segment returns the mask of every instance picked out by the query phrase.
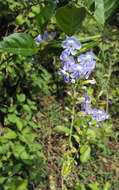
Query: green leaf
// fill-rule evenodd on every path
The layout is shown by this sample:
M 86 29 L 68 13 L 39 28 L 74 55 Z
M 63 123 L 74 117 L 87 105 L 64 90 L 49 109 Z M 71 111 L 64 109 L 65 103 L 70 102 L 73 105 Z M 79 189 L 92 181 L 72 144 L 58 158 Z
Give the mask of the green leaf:
M 28 190 L 27 185 L 28 187 L 28 182 L 29 181 L 25 180 L 18 186 L 17 185 L 17 190 Z
M 63 31 L 64 32 L 68 35 L 70 36 L 77 32 L 78 31 L 80 26 L 81 26 L 83 20 L 84 20 L 86 13 L 86 12 L 85 8 L 81 7 L 79 8 L 67 6 L 63 7 L 62 7 L 57 10 L 56 15 L 56 21 L 59 26 Z
M 95 9 L 94 16 L 97 21 L 99 24 L 100 25 L 104 26 L 105 21 L 104 12 L 104 1 L 102 0 L 95 0 Z
M 81 162 L 87 162 L 90 157 L 90 154 L 91 150 L 89 145 L 83 145 L 80 150 L 81 155 L 80 158 Z
M 20 154 L 20 158 L 24 160 L 25 159 L 29 159 L 30 157 L 30 155 L 25 151 Z
M 18 119 L 16 115 L 14 114 L 8 114 L 8 120 L 12 123 L 16 123 L 16 122 Z
M 87 6 L 90 8 L 92 4 L 93 4 L 95 0 L 86 0 Z
M 26 19 L 24 19 L 24 15 L 20 14 L 16 17 L 16 22 L 20 25 L 24 24 L 26 21 Z
M 105 23 L 105 22 L 110 16 L 114 10 L 118 7 L 119 3 L 119 1 L 117 0 L 95 0 L 95 9 L 94 16 L 100 26 L 101 25 L 103 27 Z
M 22 122 L 22 120 L 21 122 L 19 118 L 16 122 L 16 125 L 19 131 L 21 131 L 23 127 Z
M 31 111 L 30 107 L 26 104 L 23 104 L 23 107 L 24 111 L 28 112 L 32 112 Z
M 17 100 L 22 103 L 23 102 L 24 102 L 26 98 L 25 94 L 21 94 L 17 95 Z
M 24 181 L 18 180 L 17 179 L 13 181 L 10 185 L 8 190 L 28 190 L 27 185 L 28 187 L 28 181 L 26 180 L 22 180 Z
M 108 18 L 112 13 L 118 6 L 119 5 L 119 1 L 117 0 L 104 0 L 105 14 L 105 20 L 108 19 Z
M 7 132 L 5 136 L 7 139 L 14 139 L 18 136 L 17 135 L 13 130 L 9 129 L 7 129 Z
M 89 128 L 86 133 L 86 134 L 88 137 L 89 138 L 92 140 L 95 140 L 98 135 L 99 134 L 95 133 L 97 132 Z
M 85 185 L 75 185 L 74 188 L 74 190 L 86 190 L 84 186 Z
M 59 132 L 61 132 L 65 133 L 70 134 L 70 129 L 68 127 L 62 126 L 56 126 L 55 129 L 56 130 Z
M 0 177 L 0 184 L 3 184 L 6 179 L 6 177 Z
M 38 49 L 34 39 L 28 34 L 22 33 L 16 33 L 12 34 L 7 37 L 2 41 L 0 43 L 0 52 L 4 52 L 11 53 L 19 55 L 30 56 L 36 54 L 38 51 Z
M 92 190 L 101 190 L 94 184 L 88 184 L 88 187 Z
M 109 190 L 110 189 L 110 185 L 109 182 L 105 182 L 107 183 L 105 184 L 103 190 Z
M 55 7 L 57 5 L 55 3 L 51 3 L 42 8 L 40 14 L 36 17 L 36 21 L 38 28 L 39 32 L 42 33 L 43 33 L 45 28 L 48 23 L 48 22 L 52 15 Z

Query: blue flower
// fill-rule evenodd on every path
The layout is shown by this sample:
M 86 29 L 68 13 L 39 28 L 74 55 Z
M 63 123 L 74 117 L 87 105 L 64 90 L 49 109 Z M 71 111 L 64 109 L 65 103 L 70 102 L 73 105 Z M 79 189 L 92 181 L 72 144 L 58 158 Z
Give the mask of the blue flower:
M 64 50 L 60 56 L 60 59 L 64 62 L 66 62 L 71 65 L 73 65 L 75 62 L 74 58 L 72 56 L 68 56 L 70 55 L 65 51 Z
M 69 37 L 66 39 L 67 40 L 62 42 L 62 46 L 68 54 L 72 53 L 70 54 L 75 55 L 75 54 L 78 52 L 76 51 L 81 49 L 81 43 L 75 40 L 77 39 L 73 37 Z
M 60 58 L 62 61 L 64 71 L 65 70 L 69 70 L 70 65 L 76 64 L 75 63 L 75 61 L 73 57 L 68 55 L 68 53 L 64 51 L 63 51 L 61 55 L 60 54 Z
M 88 62 L 93 60 L 95 56 L 92 52 L 88 52 L 85 54 L 81 54 L 83 55 L 78 56 L 78 62 Z
M 107 117 L 109 117 L 103 109 L 93 109 L 92 119 L 97 119 L 98 122 L 103 121 L 107 119 L 109 118 Z
M 48 42 L 52 40 L 56 35 L 54 32 L 52 32 L 49 34 L 48 35 L 47 31 L 45 31 L 43 36 L 39 34 L 36 39 L 36 44 L 39 45 L 40 45 L 40 44 L 43 39 L 44 42 Z
M 70 78 L 80 79 L 84 78 L 82 77 L 83 73 L 83 69 L 82 65 L 78 64 L 74 64 L 76 65 L 71 65 L 71 67 L 69 69 L 70 73 L 71 72 L 70 76 L 72 77 Z
M 85 54 L 81 54 L 83 55 L 78 56 L 78 63 L 75 63 L 75 62 L 74 58 L 69 54 L 75 55 L 77 52 L 81 47 L 81 43 L 76 41 L 77 40 L 73 37 L 70 37 L 65 40 L 67 41 L 62 42 L 62 46 L 65 50 L 61 53 L 60 58 L 62 61 L 63 66 L 63 70 L 69 74 L 69 78 L 71 82 L 71 83 L 75 83 L 76 79 L 81 79 L 85 77 L 85 79 L 89 79 L 88 78 L 95 66 L 96 62 L 94 59 L 94 55 L 95 56 L 92 52 L 88 52 Z M 93 83 L 94 85 L 94 81 L 90 81 Z
M 86 112 L 87 114 L 88 104 L 89 103 L 91 103 L 90 97 L 88 96 L 88 92 L 86 87 L 85 86 L 83 87 L 85 91 L 85 99 L 83 103 L 82 101 L 81 107 L 82 111 Z
M 62 76 L 65 82 L 68 83 L 69 81 L 69 74 L 64 70 L 60 68 L 58 74 Z
M 44 42 L 48 42 L 52 40 L 54 37 L 55 39 L 56 34 L 53 32 L 52 31 L 49 35 L 47 32 L 48 31 L 45 31 L 43 37 Z
M 80 64 L 83 65 L 83 73 L 81 74 L 85 75 L 85 78 L 88 79 L 92 71 L 95 67 L 96 62 L 94 59 L 93 61 L 94 55 L 92 52 L 88 52 L 85 54 L 83 54 L 77 57 L 79 58 L 77 59 Z
M 87 114 L 91 115 L 91 117 L 94 121 L 95 118 L 98 122 L 103 121 L 107 119 L 109 118 L 107 117 L 109 117 L 103 109 L 94 109 L 88 106 L 89 103 L 91 103 L 90 97 L 88 96 L 88 92 L 86 87 L 84 87 L 85 91 L 85 99 L 82 103 L 81 106 L 81 110 L 84 111 L 84 116 L 88 115 Z
M 71 79 L 71 83 L 75 84 L 73 83 L 75 83 L 75 79 Z
M 41 39 L 42 41 L 42 36 L 39 34 L 36 39 L 36 44 L 39 45 L 40 45 Z

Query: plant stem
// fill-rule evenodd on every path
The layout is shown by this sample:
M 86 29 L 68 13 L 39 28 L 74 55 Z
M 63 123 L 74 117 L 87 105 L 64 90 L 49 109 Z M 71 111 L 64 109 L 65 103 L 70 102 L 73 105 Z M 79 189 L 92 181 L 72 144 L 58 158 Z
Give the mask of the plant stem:
M 70 131 L 69 142 L 69 147 L 71 144 L 71 140 L 73 128 L 74 122 L 75 110 L 75 106 L 73 106 L 72 111 L 72 118 Z
M 119 34 L 118 30 L 117 32 L 111 32 L 103 33 L 96 35 L 82 38 L 79 38 L 78 41 L 82 42 L 94 40 L 98 41 L 104 38 L 115 35 L 119 35 Z
M 70 131 L 69 142 L 69 146 L 71 146 L 71 141 L 73 128 L 74 124 L 75 116 L 75 103 L 76 89 L 76 85 L 75 85 L 72 90 L 72 101 L 73 105 L 72 110 L 72 117 Z

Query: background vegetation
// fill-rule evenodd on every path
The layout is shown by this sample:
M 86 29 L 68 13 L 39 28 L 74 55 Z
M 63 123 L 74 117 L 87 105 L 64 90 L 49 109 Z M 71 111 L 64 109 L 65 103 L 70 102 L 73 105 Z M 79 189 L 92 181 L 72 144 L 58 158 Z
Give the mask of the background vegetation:
M 7 1 L 0 0 L 0 96 L 0 190 L 71 190 L 119 190 L 119 117 L 119 77 L 118 73 L 119 69 L 119 43 L 118 38 L 119 32 L 119 4 L 118 0 L 73 0 L 69 1 L 65 0 L 54 1 L 48 0 L 5 0 Z M 66 36 L 76 35 L 83 47 L 81 53 L 89 50 L 95 53 L 97 61 L 95 69 L 91 77 L 96 79 L 96 86 L 87 87 L 94 105 L 98 105 L 100 108 L 105 109 L 110 116 L 109 120 L 105 122 L 99 132 L 95 131 L 91 131 L 86 137 L 82 136 L 82 144 L 77 144 L 76 139 L 72 139 L 72 147 L 67 152 L 68 133 L 67 128 L 62 129 L 60 128 L 56 129 L 57 126 L 69 126 L 71 122 L 71 117 L 67 109 L 72 108 L 72 104 L 71 97 L 68 95 L 71 89 L 70 84 L 66 84 L 58 74 L 61 63 L 59 58 L 62 51 L 61 43 L 66 39 Z M 83 142 L 90 137 L 91 156 L 86 158 L 87 162 L 81 161 L 78 147 L 82 146 Z M 46 30 L 48 33 L 55 32 L 57 36 L 49 42 L 41 42 L 40 46 L 37 46 L 35 41 L 39 33 L 43 35 Z M 79 126 L 82 120 L 78 120 L 76 125 Z M 75 151 L 77 155 L 74 160 Z

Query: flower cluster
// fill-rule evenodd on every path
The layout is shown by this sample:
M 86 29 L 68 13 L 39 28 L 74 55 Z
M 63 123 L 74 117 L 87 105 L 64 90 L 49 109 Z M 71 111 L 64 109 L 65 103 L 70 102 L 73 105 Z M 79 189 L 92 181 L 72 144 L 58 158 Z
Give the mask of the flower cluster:
M 52 31 L 49 35 L 47 32 L 48 31 L 45 31 L 43 36 L 39 34 L 36 39 L 36 44 L 39 45 L 40 45 L 41 41 L 48 42 L 55 38 L 56 34 L 53 32 Z
M 88 92 L 86 87 L 84 87 L 85 91 L 85 99 L 83 103 L 81 104 L 81 108 L 83 112 L 84 110 L 84 116 L 88 114 L 92 116 L 90 117 L 94 120 L 95 118 L 98 122 L 103 121 L 107 119 L 108 119 L 109 116 L 107 115 L 103 109 L 94 109 L 88 106 L 89 103 L 91 103 L 90 97 L 88 96 Z
M 64 49 L 60 56 L 60 60 L 62 61 L 62 68 L 60 68 L 58 74 L 61 75 L 66 83 L 71 82 L 71 83 L 75 83 L 77 79 L 88 79 L 92 71 L 95 67 L 96 62 L 94 59 L 95 55 L 91 52 L 86 52 L 88 53 L 82 54 L 77 56 L 76 54 L 78 53 L 77 51 L 81 49 L 81 43 L 75 40 L 77 39 L 73 37 L 69 37 L 66 39 L 67 40 L 62 42 L 62 46 Z M 94 109 L 89 106 L 89 105 L 91 102 L 91 100 L 88 94 L 87 88 L 84 85 L 85 95 L 85 100 L 82 102 L 81 107 L 81 111 L 83 111 L 85 116 L 89 114 L 93 120 L 95 119 L 99 122 L 108 119 L 109 116 L 107 115 L 103 109 Z M 88 83 L 95 84 L 95 81 L 93 80 L 88 80 Z M 73 57 L 74 55 L 75 57 L 75 58 Z
M 88 79 L 92 71 L 95 67 L 96 61 L 94 60 L 94 56 L 95 56 L 92 52 L 88 52 L 85 54 L 78 55 L 76 60 L 72 57 L 77 54 L 77 50 L 80 50 L 81 48 L 81 43 L 77 41 L 76 40 L 74 37 L 69 37 L 65 40 L 67 41 L 62 42 L 62 46 L 64 49 L 64 50 L 61 54 L 60 58 L 62 61 L 63 68 L 60 68 L 58 73 L 62 76 L 65 82 L 68 83 L 69 81 L 74 84 L 77 79 L 81 79 L 85 77 L 85 79 Z

